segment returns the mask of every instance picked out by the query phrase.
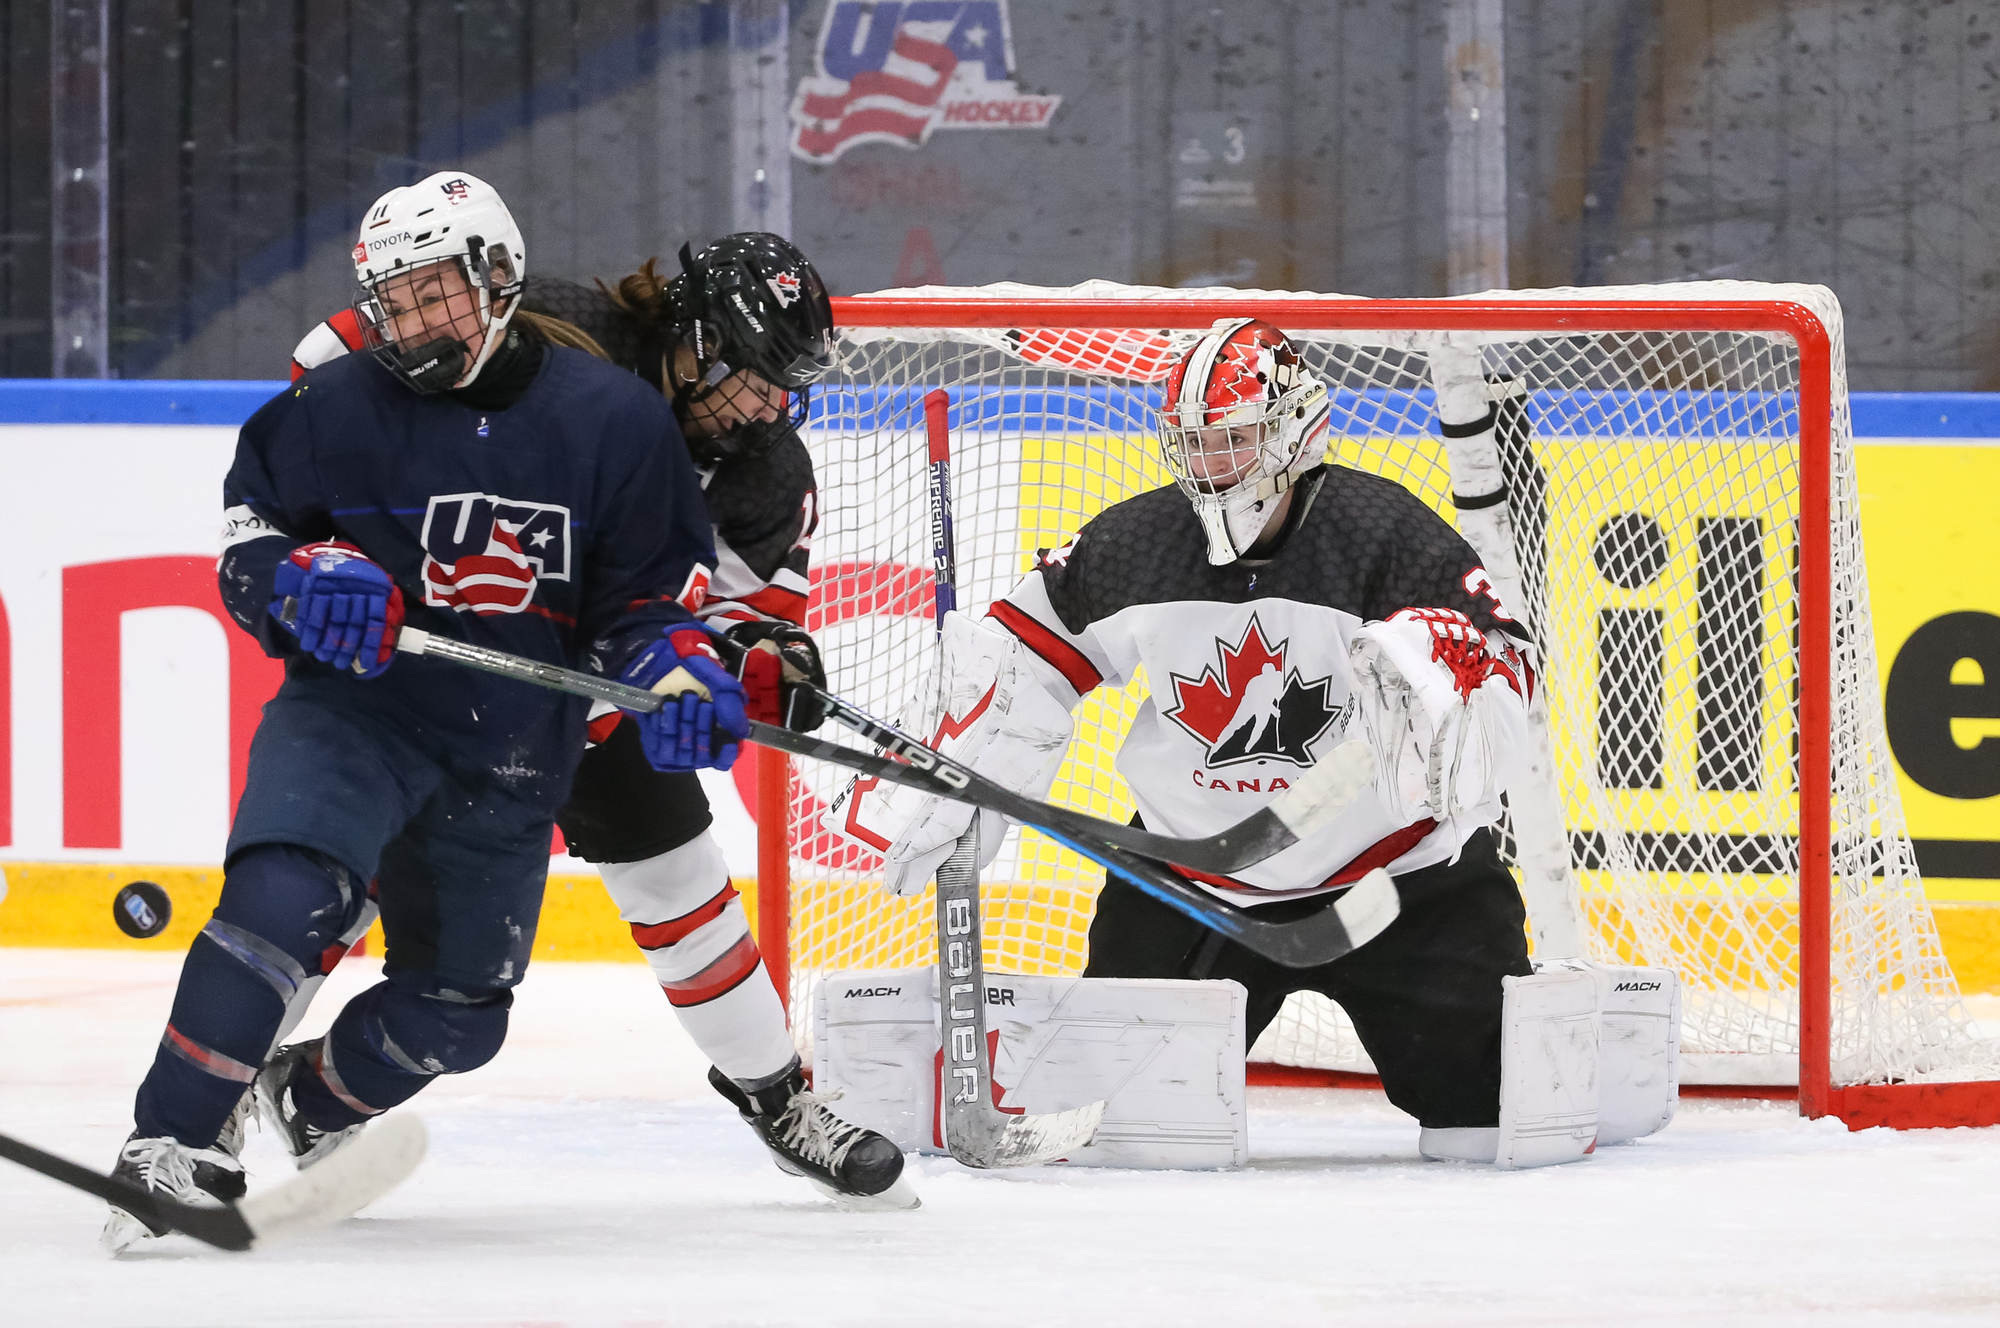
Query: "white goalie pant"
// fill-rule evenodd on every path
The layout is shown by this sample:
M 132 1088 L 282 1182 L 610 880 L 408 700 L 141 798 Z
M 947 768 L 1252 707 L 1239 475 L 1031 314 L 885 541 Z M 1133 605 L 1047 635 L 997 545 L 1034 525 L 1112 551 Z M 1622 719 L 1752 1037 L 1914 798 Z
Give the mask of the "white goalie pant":
M 1420 1153 L 1437 1160 L 1489 1162 L 1504 1169 L 1537 1167 L 1578 1160 L 1600 1146 L 1626 1142 L 1656 1132 L 1671 1122 L 1678 1100 L 1679 989 L 1677 976 L 1665 969 L 1604 966 L 1573 959 L 1549 964 L 1530 976 L 1503 978 L 1502 1063 L 1499 1124 L 1496 1128 L 1424 1129 L 1420 1136 Z
M 687 844 L 638 862 L 599 864 L 604 883 L 684 1028 L 709 1060 L 728 1077 L 743 1082 L 763 1082 L 787 1070 L 795 1055 L 783 1008 L 765 969 L 718 844 L 706 831 Z
M 993 1092 L 1002 1113 L 1052 1113 L 1104 1100 L 1104 1115 L 1092 1140 L 1062 1162 L 1071 1165 L 1188 1169 L 1240 1167 L 1248 1157 L 1245 1100 L 1245 989 L 1237 982 L 1011 976 L 987 973 L 985 997 Z M 818 984 L 812 1012 L 815 1089 L 840 1093 L 843 1118 L 882 1133 L 907 1151 L 945 1152 L 937 1102 L 942 1067 L 935 968 L 829 973 Z

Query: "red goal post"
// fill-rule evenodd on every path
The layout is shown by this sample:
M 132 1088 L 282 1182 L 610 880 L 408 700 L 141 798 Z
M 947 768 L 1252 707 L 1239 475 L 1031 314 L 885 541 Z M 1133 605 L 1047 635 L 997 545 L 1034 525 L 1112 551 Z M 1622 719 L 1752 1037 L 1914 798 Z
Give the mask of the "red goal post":
M 1434 426 L 1447 364 L 1469 364 L 1513 410 L 1514 450 L 1505 460 L 1526 598 L 1547 652 L 1552 804 L 1560 804 L 1563 867 L 1523 876 L 1538 951 L 1676 967 L 1687 990 L 1687 1079 L 1752 1087 L 1796 1084 L 1801 1111 L 1866 1127 L 2000 1122 L 2000 1053 L 1967 1018 L 1923 897 L 1896 795 L 1874 672 L 1837 302 L 1824 288 L 1720 282 L 1412 300 L 1113 287 L 928 289 L 835 300 L 842 354 L 805 431 L 822 487 L 811 613 L 836 689 L 881 712 L 924 703 L 929 635 L 902 630 L 924 588 L 898 569 L 921 566 L 921 420 L 908 401 L 942 385 L 956 400 L 954 439 L 963 608 L 979 612 L 1050 546 L 1108 503 L 1166 480 L 1150 456 L 1145 416 L 1169 352 L 1226 316 L 1266 317 L 1299 339 L 1339 400 L 1332 460 L 1392 474 L 1450 516 L 1453 473 Z M 891 901 L 874 892 L 868 855 L 834 842 L 819 823 L 834 777 L 759 752 L 759 933 L 767 962 L 806 1043 L 812 985 L 823 972 L 926 964 L 925 900 Z M 991 968 L 1074 973 L 1095 883 L 1082 865 L 1018 833 L 984 887 Z M 1333 1072 L 1370 1069 L 1336 1011 L 1290 1007 L 1258 1049 L 1279 1064 Z M 1055 793 L 1107 815 L 1129 813 L 1107 761 L 1131 707 L 1080 720 L 1077 753 Z

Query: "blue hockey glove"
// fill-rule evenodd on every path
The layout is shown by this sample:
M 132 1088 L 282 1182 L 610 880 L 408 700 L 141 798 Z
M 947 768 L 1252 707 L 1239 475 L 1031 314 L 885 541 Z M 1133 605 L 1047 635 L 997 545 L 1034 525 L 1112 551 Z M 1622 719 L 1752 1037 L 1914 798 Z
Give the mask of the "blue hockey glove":
M 709 628 L 687 622 L 668 629 L 626 669 L 622 681 L 663 695 L 663 708 L 651 713 L 628 712 L 637 724 L 644 753 L 654 769 L 681 773 L 701 768 L 730 769 L 748 732 L 745 695 L 741 683 L 723 666 Z
M 388 572 L 352 545 L 334 540 L 296 547 L 277 567 L 270 613 L 298 639 L 301 651 L 338 669 L 351 670 L 363 678 L 373 678 L 387 669 L 394 657 L 396 636 L 405 616 L 401 593 Z

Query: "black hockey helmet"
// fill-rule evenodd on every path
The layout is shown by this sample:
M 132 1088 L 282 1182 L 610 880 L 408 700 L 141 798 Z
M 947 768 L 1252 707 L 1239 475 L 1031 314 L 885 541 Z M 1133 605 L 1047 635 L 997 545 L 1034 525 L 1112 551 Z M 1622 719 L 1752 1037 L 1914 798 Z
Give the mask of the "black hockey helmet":
M 691 385 L 674 384 L 673 397 L 684 415 L 686 403 L 707 393 L 731 373 L 746 369 L 790 394 L 789 420 L 741 425 L 727 437 L 689 442 L 701 460 L 759 453 L 806 419 L 810 386 L 833 367 L 833 323 L 830 302 L 819 274 L 800 250 L 786 239 L 768 232 L 742 232 L 723 237 L 694 253 L 684 244 L 678 254 L 683 270 L 668 286 L 669 316 L 678 340 L 695 354 L 698 379 Z

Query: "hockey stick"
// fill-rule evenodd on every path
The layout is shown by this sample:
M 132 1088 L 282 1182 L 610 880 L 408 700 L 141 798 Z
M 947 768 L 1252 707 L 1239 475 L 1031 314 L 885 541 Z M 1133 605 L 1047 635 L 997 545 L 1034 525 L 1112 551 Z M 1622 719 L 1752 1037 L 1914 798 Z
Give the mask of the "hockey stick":
M 380 1119 L 316 1165 L 262 1193 L 214 1207 L 174 1200 L 51 1154 L 0 1133 L 0 1156 L 119 1207 L 150 1226 L 184 1234 L 213 1247 L 236 1253 L 351 1216 L 401 1183 L 420 1163 L 427 1147 L 427 1132 L 417 1115 L 399 1114 Z
M 1367 742 L 1353 739 L 1340 745 L 1270 804 L 1213 835 L 1187 838 L 1159 834 L 1016 794 L 841 698 L 806 685 L 834 721 L 869 740 L 891 755 L 884 770 L 880 758 L 784 729 L 787 737 L 767 739 L 753 732 L 753 740 L 848 767 L 893 783 L 906 784 L 997 811 L 1057 838 L 1061 834 L 1096 838 L 1127 852 L 1208 873 L 1227 874 L 1265 860 L 1321 829 L 1375 784 L 1375 757 Z
M 992 1091 L 992 1053 L 986 1035 L 982 918 L 977 872 L 980 812 L 974 808 L 973 819 L 935 875 L 935 938 L 937 946 L 938 1011 L 942 1056 L 939 1112 L 947 1151 L 963 1165 L 978 1168 L 1042 1164 L 1060 1159 L 1088 1144 L 1100 1125 L 1107 1102 L 1098 1100 L 1073 1109 L 1038 1115 L 1002 1113 Z M 934 389 L 924 401 L 929 457 L 929 496 L 934 568 L 934 609 L 940 637 L 947 614 L 956 608 L 956 566 L 949 478 L 948 394 Z
M 874 755 L 752 720 L 750 740 L 792 754 L 823 760 L 887 782 L 904 784 L 1000 812 L 1077 848 L 1061 835 L 1098 839 L 1137 855 L 1211 874 L 1229 874 L 1272 857 L 1324 827 L 1374 784 L 1375 758 L 1367 743 L 1354 739 L 1340 745 L 1268 805 L 1218 832 L 1196 838 L 1162 835 L 1018 795 L 982 777 L 910 735 L 833 694 L 797 682 L 817 699 L 829 718 L 872 742 L 889 756 Z M 658 696 L 626 684 L 407 627 L 400 628 L 395 648 L 404 653 L 444 657 L 473 668 L 640 711 L 658 709 Z M 720 649 L 740 648 L 722 640 Z
M 884 744 L 884 754 L 870 754 L 760 721 L 749 721 L 750 741 L 990 809 L 1038 829 L 1058 843 L 1096 861 L 1154 899 L 1287 968 L 1310 967 L 1335 959 L 1373 938 L 1396 918 L 1400 905 L 1393 881 L 1378 868 L 1360 879 L 1326 911 L 1298 921 L 1274 924 L 1225 902 L 1159 866 L 1159 860 L 1178 861 L 1177 850 L 1200 843 L 1151 834 L 1015 794 L 827 692 L 820 695 L 832 718 Z M 646 689 L 404 626 L 397 635 L 398 652 L 429 656 L 644 713 L 659 709 L 664 698 Z

